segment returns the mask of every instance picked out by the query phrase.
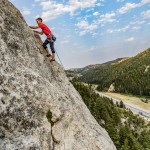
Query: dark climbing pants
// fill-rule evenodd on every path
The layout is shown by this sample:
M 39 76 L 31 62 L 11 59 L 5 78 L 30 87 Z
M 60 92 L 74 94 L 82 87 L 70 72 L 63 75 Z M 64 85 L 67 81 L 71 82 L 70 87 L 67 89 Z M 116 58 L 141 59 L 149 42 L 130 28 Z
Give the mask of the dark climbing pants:
M 47 48 L 47 44 L 50 44 L 50 48 L 53 54 L 54 53 L 55 53 L 54 43 L 55 42 L 51 41 L 52 40 L 48 38 L 44 41 L 43 46 L 45 50 Z

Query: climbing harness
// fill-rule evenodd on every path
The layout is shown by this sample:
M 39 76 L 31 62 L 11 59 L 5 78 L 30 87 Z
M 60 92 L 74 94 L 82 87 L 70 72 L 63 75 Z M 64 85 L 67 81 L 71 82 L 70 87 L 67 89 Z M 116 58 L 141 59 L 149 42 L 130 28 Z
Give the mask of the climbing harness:
M 51 33 L 46 36 L 48 37 L 49 36 L 53 36 L 50 38 L 51 42 L 55 42 L 56 41 L 56 37 Z

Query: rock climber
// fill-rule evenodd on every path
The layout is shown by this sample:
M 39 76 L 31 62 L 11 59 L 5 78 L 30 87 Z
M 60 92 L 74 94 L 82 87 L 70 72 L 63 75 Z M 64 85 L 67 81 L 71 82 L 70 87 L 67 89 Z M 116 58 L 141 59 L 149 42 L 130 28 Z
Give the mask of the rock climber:
M 28 26 L 32 29 L 36 29 L 40 28 L 43 30 L 41 32 L 37 31 L 34 30 L 34 32 L 38 33 L 39 34 L 43 35 L 43 32 L 47 37 L 48 38 L 44 41 L 43 46 L 43 47 L 46 51 L 47 55 L 45 56 L 50 57 L 51 57 L 50 62 L 55 61 L 55 53 L 54 42 L 53 38 L 54 36 L 49 28 L 50 27 L 48 27 L 43 23 L 42 18 L 37 18 L 36 21 L 38 25 L 39 26 Z M 51 52 L 52 50 L 52 56 L 49 52 L 47 46 L 47 44 L 50 44 Z

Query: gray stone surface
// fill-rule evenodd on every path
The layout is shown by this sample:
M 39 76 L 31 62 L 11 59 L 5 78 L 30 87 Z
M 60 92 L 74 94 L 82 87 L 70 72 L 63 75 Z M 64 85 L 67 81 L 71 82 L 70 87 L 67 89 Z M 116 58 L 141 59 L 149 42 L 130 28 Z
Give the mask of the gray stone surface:
M 79 94 L 68 80 L 62 67 L 56 62 L 50 63 L 48 58 L 45 57 L 45 53 L 41 46 L 41 41 L 39 37 L 34 35 L 25 22 L 19 11 L 7 0 L 0 0 L 0 150 L 75 150 L 114 150 L 116 149 L 107 132 L 102 128 L 98 124 L 88 110 Z M 52 115 L 51 121 L 49 122 L 46 116 L 48 111 L 50 111 Z

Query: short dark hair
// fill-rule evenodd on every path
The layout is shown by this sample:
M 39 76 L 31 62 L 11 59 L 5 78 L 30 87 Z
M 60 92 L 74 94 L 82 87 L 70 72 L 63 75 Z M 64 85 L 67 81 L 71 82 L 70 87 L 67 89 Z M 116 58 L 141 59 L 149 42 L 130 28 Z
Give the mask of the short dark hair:
M 38 18 L 35 20 L 40 20 L 42 22 L 43 21 L 42 18 Z

